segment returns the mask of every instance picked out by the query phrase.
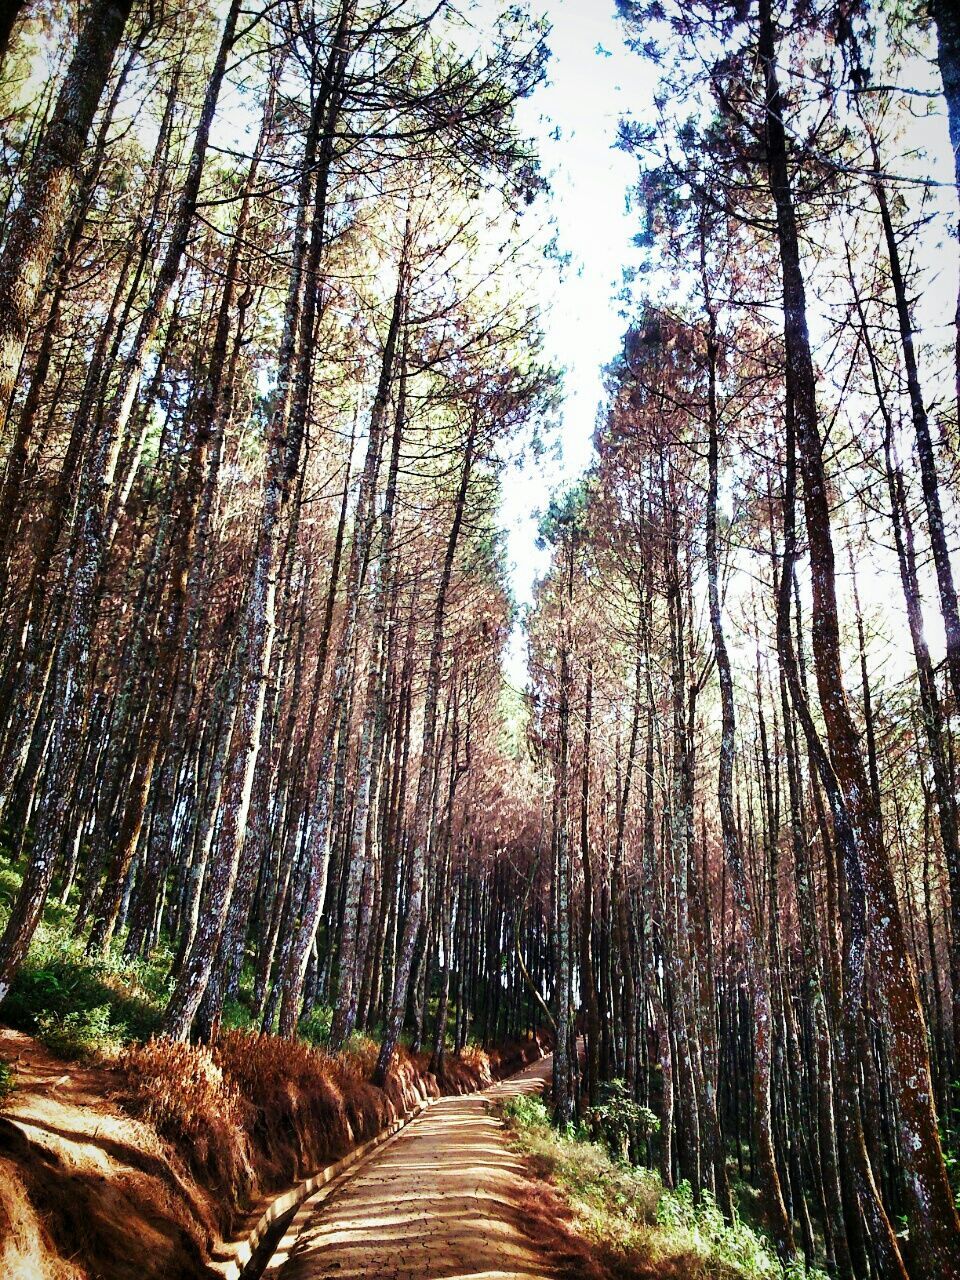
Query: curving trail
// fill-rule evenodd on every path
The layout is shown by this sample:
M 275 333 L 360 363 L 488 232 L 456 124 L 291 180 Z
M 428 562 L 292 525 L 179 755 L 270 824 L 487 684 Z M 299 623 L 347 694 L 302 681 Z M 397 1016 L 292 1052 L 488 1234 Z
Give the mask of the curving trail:
M 550 1076 L 551 1058 L 546 1058 L 482 1094 L 441 1099 L 359 1166 L 333 1199 L 298 1217 L 302 1225 L 295 1239 L 285 1239 L 265 1274 L 272 1280 L 534 1280 L 551 1280 L 557 1272 L 523 1231 L 521 1203 L 526 1180 L 521 1162 L 509 1149 L 502 1126 L 492 1113 L 491 1100 L 519 1093 L 540 1091 Z

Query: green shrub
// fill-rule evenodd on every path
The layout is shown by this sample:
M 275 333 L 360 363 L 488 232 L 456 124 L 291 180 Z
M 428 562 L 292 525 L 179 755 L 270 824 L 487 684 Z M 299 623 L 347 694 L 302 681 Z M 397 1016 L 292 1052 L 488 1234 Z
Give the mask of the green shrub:
M 299 1022 L 298 1033 L 300 1037 L 315 1046 L 324 1047 L 328 1046 L 332 1024 L 333 1009 L 329 1006 L 315 1005 L 305 1017 Z
M 660 1121 L 651 1110 L 633 1099 L 623 1079 L 615 1079 L 600 1086 L 600 1101 L 593 1114 L 595 1122 L 611 1154 L 618 1159 L 626 1159 L 630 1141 L 638 1142 L 658 1132 L 660 1127 Z
M 539 1095 L 529 1094 L 521 1094 L 508 1099 L 503 1106 L 503 1113 L 518 1129 L 538 1129 L 545 1130 L 551 1128 L 551 1118 L 549 1110 Z
M 940 1136 L 945 1163 L 958 1208 L 960 1210 L 960 1130 L 949 1126 L 941 1123 Z M 954 1094 L 960 1096 L 960 1081 L 954 1081 L 951 1087 Z
M 17 1087 L 16 1076 L 11 1064 L 5 1060 L 0 1059 L 0 1110 L 7 1103 Z
M 3 1022 L 34 1035 L 39 1031 L 42 1018 L 51 1029 L 73 1012 L 88 1013 L 108 1005 L 115 1034 L 121 1026 L 129 1038 L 144 1041 L 159 1030 L 162 1013 L 171 992 L 171 954 L 167 946 L 158 947 L 148 961 L 128 960 L 122 954 L 119 943 L 104 956 L 86 956 L 83 940 L 72 935 L 76 907 L 49 900 L 25 959 L 2 1006 Z M 20 888 L 21 876 L 0 841 L 0 929 Z
M 233 997 L 227 997 L 224 1002 L 221 1024 L 224 1029 L 235 1030 L 249 1030 L 254 1028 L 255 1020 L 251 1011 L 243 1000 Z
M 124 1024 L 112 1022 L 112 1009 L 105 1004 L 94 1008 L 78 1009 L 62 1014 L 50 1012 L 38 1015 L 38 1038 L 51 1052 L 66 1059 L 91 1059 L 116 1056 L 128 1036 Z
M 698 1201 L 694 1200 L 690 1184 L 684 1180 L 673 1192 L 662 1192 L 657 1209 L 657 1222 L 661 1226 L 688 1237 L 707 1254 L 718 1262 L 747 1276 L 778 1277 L 784 1272 L 767 1241 L 735 1215 L 732 1221 L 726 1221 L 710 1191 L 705 1191 Z

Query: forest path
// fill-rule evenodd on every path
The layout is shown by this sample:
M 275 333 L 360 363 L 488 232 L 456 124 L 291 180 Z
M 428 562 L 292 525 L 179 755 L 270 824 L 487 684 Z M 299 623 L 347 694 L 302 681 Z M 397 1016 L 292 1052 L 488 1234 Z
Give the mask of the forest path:
M 551 1280 L 556 1271 L 523 1230 L 523 1193 L 528 1181 L 521 1161 L 510 1149 L 503 1126 L 493 1112 L 491 1103 L 509 1096 L 540 1091 L 551 1077 L 552 1059 L 547 1057 L 483 1093 L 440 1099 L 359 1168 L 335 1197 L 318 1207 L 292 1245 L 286 1261 L 276 1256 L 266 1275 L 274 1280 L 363 1280 Z

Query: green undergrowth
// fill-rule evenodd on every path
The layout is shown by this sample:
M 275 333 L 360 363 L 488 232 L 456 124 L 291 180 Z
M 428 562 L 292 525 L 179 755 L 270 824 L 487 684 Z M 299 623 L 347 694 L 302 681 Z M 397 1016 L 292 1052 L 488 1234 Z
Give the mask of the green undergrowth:
M 168 993 L 165 956 L 148 964 L 130 963 L 112 951 L 102 957 L 85 955 L 82 940 L 73 938 L 68 929 L 43 923 L 37 931 L 27 956 L 0 1011 L 4 1023 L 37 1036 L 50 1050 L 67 1059 L 111 1056 L 124 1042 L 145 1040 L 157 1032 Z
M 960 1210 L 960 1127 L 941 1124 L 940 1135 L 943 1150 L 944 1160 L 958 1210 Z M 951 1089 L 954 1097 L 960 1097 L 960 1080 L 952 1084 Z
M 626 1275 L 652 1275 L 689 1280 L 818 1280 L 827 1280 L 821 1272 L 806 1270 L 801 1262 L 784 1268 L 767 1239 L 737 1217 L 727 1223 L 711 1195 L 695 1201 L 688 1183 L 682 1183 L 674 1190 L 666 1189 L 657 1171 L 629 1164 L 579 1128 L 563 1133 L 552 1124 L 549 1110 L 539 1097 L 521 1096 L 507 1100 L 502 1109 L 519 1151 L 531 1158 L 536 1170 L 551 1181 L 571 1210 L 573 1229 L 597 1247 L 601 1255 L 610 1259 L 613 1270 Z
M 331 1005 L 317 1004 L 299 1021 L 298 1036 L 312 1046 L 329 1051 L 334 1011 Z M 343 1052 L 350 1053 L 367 1045 L 371 1040 L 379 1042 L 380 1027 L 374 1027 L 367 1031 L 354 1030 L 349 1033 L 342 1046 Z M 407 1037 L 403 1037 L 401 1042 L 406 1042 Z
M 0 1010 L 0 1022 L 37 1037 L 52 1053 L 67 1060 L 93 1061 L 113 1058 L 124 1045 L 143 1043 L 160 1032 L 163 1014 L 172 989 L 172 954 L 166 946 L 159 947 L 147 962 L 124 957 L 122 932 L 104 955 L 86 955 L 84 938 L 73 935 L 76 912 L 75 895 L 65 904 L 51 895 L 26 957 Z M 225 1000 L 222 1025 L 225 1030 L 255 1031 L 260 1024 L 253 1010 L 254 969 L 248 964 L 241 975 L 238 994 Z M 316 1005 L 301 1023 L 298 1037 L 313 1047 L 328 1049 L 333 1011 L 329 1005 Z M 0 846 L 0 931 L 4 927 L 22 878 Z M 345 1051 L 367 1051 L 368 1037 L 355 1031 L 344 1046 Z M 0 1103 L 4 1084 L 0 1078 Z
M 64 904 L 51 898 L 23 963 L 0 1010 L 3 1023 L 34 1035 L 57 1055 L 71 1060 L 110 1057 L 126 1042 L 146 1040 L 157 1031 L 169 992 L 170 954 L 161 948 L 149 962 L 124 959 L 117 943 L 101 956 L 85 955 L 83 939 L 74 937 L 75 902 Z M 0 929 L 4 926 L 21 879 L 7 858 L 0 858 Z
M 4 1059 L 0 1059 L 0 1108 L 1 1110 L 14 1093 L 17 1086 L 16 1076 L 13 1066 Z
M 315 1047 L 327 1048 L 332 1028 L 333 1012 L 332 1007 L 325 1005 L 315 1005 L 306 1016 L 301 1019 L 299 1027 L 299 1035 Z

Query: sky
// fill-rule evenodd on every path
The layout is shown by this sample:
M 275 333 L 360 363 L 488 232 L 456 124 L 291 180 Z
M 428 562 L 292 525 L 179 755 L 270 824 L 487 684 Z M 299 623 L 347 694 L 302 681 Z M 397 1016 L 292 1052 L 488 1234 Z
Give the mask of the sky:
M 547 81 L 520 107 L 518 124 L 539 142 L 543 171 L 552 188 L 546 200 L 561 252 L 571 256 L 564 272 L 546 262 L 539 282 L 549 356 L 565 370 L 559 430 L 554 439 L 556 448 L 538 461 L 530 458 L 506 478 L 502 522 L 507 534 L 512 588 L 520 611 L 504 659 L 505 678 L 517 689 L 527 686 L 527 642 L 522 622 L 523 608 L 531 603 L 536 580 L 547 568 L 548 554 L 537 547 L 538 518 L 553 492 L 573 483 L 591 462 L 593 432 L 603 396 L 602 369 L 617 354 L 626 324 L 620 301 L 624 269 L 641 258 L 632 241 L 638 221 L 626 208 L 627 191 L 637 180 L 637 160 L 614 146 L 620 117 L 649 118 L 657 68 L 626 46 L 612 0 L 550 0 L 544 7 L 552 26 Z M 950 207 L 931 227 L 932 242 L 918 249 L 927 270 L 924 291 L 915 301 L 915 320 L 922 332 L 941 342 L 951 327 L 957 287 L 955 255 L 943 252 L 944 227 L 954 216 Z M 896 165 L 897 172 L 918 172 L 932 163 L 948 185 L 952 179 L 952 160 L 945 118 L 925 116 L 926 102 L 922 96 L 915 126 L 908 127 Z M 882 613 L 890 636 L 884 660 L 892 669 L 910 666 L 910 647 L 902 612 L 889 609 L 890 592 L 898 590 L 891 574 L 861 573 L 860 590 L 866 610 Z M 938 81 L 934 64 L 919 56 L 901 69 L 902 82 L 936 92 Z M 942 627 L 932 584 L 926 593 L 928 637 L 937 653 L 942 647 Z
M 548 43 L 552 53 L 547 70 L 548 80 L 519 108 L 517 124 L 539 142 L 543 171 L 551 186 L 547 208 L 554 222 L 560 252 L 571 256 L 562 273 L 553 262 L 545 262 L 540 284 L 548 356 L 565 370 L 559 428 L 545 457 L 530 460 L 506 477 L 502 521 L 507 534 L 512 587 L 520 609 L 531 602 L 536 577 L 546 570 L 547 556 L 536 547 L 538 512 L 547 506 L 551 492 L 576 480 L 589 464 L 596 416 L 603 397 L 602 367 L 616 355 L 626 323 L 617 302 L 625 266 L 638 256 L 630 243 L 637 226 L 626 210 L 627 190 L 637 177 L 636 159 L 615 148 L 618 118 L 625 113 L 640 114 L 652 91 L 651 68 L 637 55 L 627 51 L 611 0 L 552 0 L 545 8 L 553 27 Z M 505 664 L 507 679 L 522 690 L 526 683 L 526 639 L 519 620 L 511 637 Z

